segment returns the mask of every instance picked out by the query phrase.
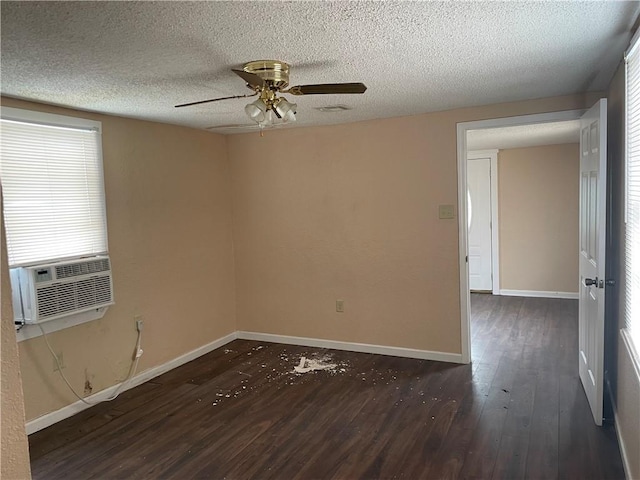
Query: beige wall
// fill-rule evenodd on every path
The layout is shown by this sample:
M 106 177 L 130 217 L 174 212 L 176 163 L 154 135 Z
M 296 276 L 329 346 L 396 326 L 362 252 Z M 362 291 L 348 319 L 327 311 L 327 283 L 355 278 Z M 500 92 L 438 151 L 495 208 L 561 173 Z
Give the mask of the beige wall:
M 2 290 L 0 301 L 1 305 L 0 348 L 0 368 L 1 372 L 0 385 L 0 478 L 9 480 L 30 478 L 30 470 L 28 446 L 25 425 L 25 417 L 22 386 L 11 299 L 11 295 L 4 295 L 10 290 L 6 250 L 6 244 L 4 240 L 4 220 L 0 218 L 1 229 L 0 240 L 0 259 Z
M 605 330 L 605 371 L 613 395 L 618 417 L 616 425 L 626 456 L 629 478 L 640 479 L 640 383 L 639 370 L 635 369 L 631 355 L 620 333 L 620 329 L 624 327 L 625 303 L 625 267 L 624 178 L 625 115 L 624 102 L 625 89 L 624 76 L 624 66 L 620 65 L 611 84 L 608 99 L 608 162 L 611 191 L 610 228 L 613 234 L 608 241 L 607 256 L 607 277 L 617 279 L 617 287 L 607 289 L 607 312 Z
M 579 143 L 500 150 L 498 154 L 498 189 L 500 277 L 500 289 L 577 293 L 578 279 L 579 197 Z
M 565 97 L 480 107 L 335 126 L 268 131 L 261 138 L 257 133 L 229 136 L 228 143 L 233 182 L 234 231 L 238 329 L 245 330 L 457 353 L 461 352 L 458 265 L 458 220 L 438 220 L 438 204 L 457 204 L 456 123 L 475 120 L 589 107 L 599 95 Z M 345 300 L 345 313 L 335 313 L 335 299 Z
M 102 319 L 51 334 L 50 340 L 56 351 L 63 353 L 66 375 L 77 390 L 82 393 L 87 379 L 95 392 L 105 389 L 126 377 L 135 342 L 134 315 L 142 315 L 144 323 L 142 338 L 143 356 L 140 361 L 139 372 L 164 363 L 235 331 L 235 305 L 230 183 L 225 137 L 219 135 L 187 128 L 61 109 L 3 98 L 4 105 L 77 116 L 101 121 L 103 129 L 103 149 L 109 245 L 113 271 L 115 304 Z M 76 400 L 53 369 L 53 360 L 40 337 L 19 343 L 27 420 L 72 404 Z M 9 294 L 3 285 L 3 297 Z

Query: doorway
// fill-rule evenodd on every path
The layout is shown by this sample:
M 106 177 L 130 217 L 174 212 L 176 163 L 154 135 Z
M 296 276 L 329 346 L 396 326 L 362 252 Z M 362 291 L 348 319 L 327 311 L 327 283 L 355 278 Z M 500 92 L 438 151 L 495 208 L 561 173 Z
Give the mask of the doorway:
M 459 234 L 459 259 L 461 323 L 462 357 L 464 362 L 469 363 L 471 359 L 470 287 L 470 274 L 469 225 L 470 215 L 474 215 L 473 211 L 469 212 L 468 165 L 470 149 L 468 143 L 468 134 L 473 131 L 487 132 L 504 127 L 534 126 L 551 123 L 578 120 L 582 114 L 583 110 L 572 110 L 559 112 L 493 119 L 461 123 L 457 124 L 458 180 Z M 494 262 L 499 262 L 498 254 L 494 254 L 491 259 L 492 269 Z M 472 150 L 486 150 L 490 145 L 484 145 L 485 148 L 475 148 Z M 495 235 L 497 238 L 497 228 L 494 228 Z M 499 272 L 499 267 L 494 274 Z

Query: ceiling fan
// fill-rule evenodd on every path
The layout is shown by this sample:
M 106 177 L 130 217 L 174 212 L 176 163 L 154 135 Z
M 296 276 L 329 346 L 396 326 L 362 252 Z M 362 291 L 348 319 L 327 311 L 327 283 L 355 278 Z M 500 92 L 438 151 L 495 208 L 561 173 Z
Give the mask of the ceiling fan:
M 275 117 L 285 123 L 295 120 L 297 105 L 289 102 L 283 97 L 278 97 L 278 94 L 305 95 L 326 94 L 363 94 L 367 88 L 363 83 L 340 83 L 301 85 L 289 87 L 289 73 L 290 67 L 287 63 L 276 60 L 258 60 L 246 63 L 242 70 L 234 69 L 231 70 L 246 82 L 246 86 L 255 92 L 251 94 L 223 97 L 187 103 L 174 106 L 178 108 L 230 99 L 260 96 L 257 100 L 245 106 L 245 111 L 248 117 L 262 127 L 276 123 Z

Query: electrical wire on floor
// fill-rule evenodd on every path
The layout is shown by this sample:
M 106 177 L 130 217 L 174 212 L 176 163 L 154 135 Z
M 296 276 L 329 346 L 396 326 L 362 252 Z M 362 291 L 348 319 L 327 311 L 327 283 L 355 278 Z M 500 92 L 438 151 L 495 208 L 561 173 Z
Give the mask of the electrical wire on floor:
M 137 336 L 135 350 L 131 365 L 127 377 L 118 387 L 112 395 L 104 399 L 95 402 L 91 402 L 79 395 L 70 383 L 64 374 L 59 360 L 49 342 L 47 334 L 41 325 L 38 322 L 37 325 L 42 333 L 45 343 L 53 357 L 61 377 L 71 391 L 79 400 L 88 405 L 95 405 L 107 401 L 111 401 L 117 398 L 126 384 L 133 378 L 138 367 L 139 359 L 142 354 L 141 343 L 141 328 L 137 327 Z

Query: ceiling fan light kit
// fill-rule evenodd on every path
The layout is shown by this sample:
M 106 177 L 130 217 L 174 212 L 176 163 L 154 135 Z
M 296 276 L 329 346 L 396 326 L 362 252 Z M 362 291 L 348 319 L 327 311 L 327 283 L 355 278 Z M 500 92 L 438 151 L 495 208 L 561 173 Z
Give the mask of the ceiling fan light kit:
M 254 94 L 232 96 L 194 102 L 179 105 L 175 107 L 183 107 L 229 99 L 249 97 L 259 95 L 258 99 L 245 106 L 245 112 L 250 119 L 262 127 L 278 123 L 287 123 L 296 121 L 297 104 L 288 102 L 284 97 L 278 97 L 278 94 L 305 95 L 318 94 L 363 94 L 367 88 L 363 83 L 346 83 L 305 85 L 293 86 L 288 89 L 290 67 L 287 63 L 276 60 L 258 60 L 246 63 L 241 70 L 233 69 L 232 71 L 243 79 L 249 89 L 253 90 Z

